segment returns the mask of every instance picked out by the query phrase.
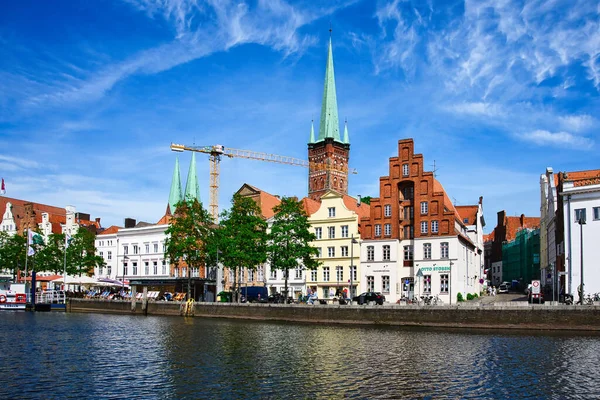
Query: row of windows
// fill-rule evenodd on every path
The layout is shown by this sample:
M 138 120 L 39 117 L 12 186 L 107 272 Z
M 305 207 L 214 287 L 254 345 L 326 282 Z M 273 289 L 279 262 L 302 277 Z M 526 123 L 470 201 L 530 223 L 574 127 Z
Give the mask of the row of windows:
M 101 240 L 103 241 L 98 241 L 98 245 L 99 247 L 108 246 L 112 246 L 113 244 L 113 240 L 106 240 L 108 241 Z
M 257 276 L 257 282 L 263 282 L 264 280 L 264 270 L 262 266 L 259 266 L 256 271 L 251 269 L 245 269 L 243 270 L 247 272 L 248 282 L 253 282 Z M 229 273 L 229 281 L 232 282 L 234 281 L 234 270 L 230 268 Z M 273 274 L 270 275 L 272 275 L 272 279 L 276 279 L 277 278 L 273 278 Z
M 7 231 L 9 232 L 13 231 L 13 225 L 11 224 L 7 224 L 9 225 L 3 225 L 2 228 L 3 231 Z M 16 231 L 16 228 L 15 229 Z
M 133 244 L 135 245 L 132 245 L 132 254 L 140 254 L 140 248 L 137 244 Z M 129 246 L 124 244 L 123 249 L 123 254 L 128 256 L 129 252 Z M 159 244 L 154 242 L 153 247 L 153 253 L 158 253 L 159 249 Z M 150 254 L 150 244 L 145 244 L 145 253 L 143 254 Z M 163 242 L 162 247 L 162 251 L 164 254 L 165 250 L 165 246 Z
M 440 245 L 440 258 L 445 259 L 449 258 L 449 242 L 441 242 Z M 423 243 L 423 259 L 432 259 L 431 243 Z M 390 261 L 391 251 L 390 245 L 383 245 L 382 248 L 382 261 Z M 413 260 L 413 245 L 404 246 L 404 260 Z M 367 246 L 367 261 L 375 261 L 375 253 L 374 246 Z
M 336 266 L 334 271 L 335 273 L 335 278 L 338 282 L 345 281 L 344 266 Z M 331 268 L 327 266 L 322 268 L 322 281 L 327 282 L 331 281 Z M 277 280 L 279 275 L 282 277 L 279 279 L 285 279 L 285 271 L 279 271 L 274 269 L 270 271 L 270 280 Z M 307 274 L 310 282 L 318 282 L 318 270 L 311 270 L 306 273 L 310 273 L 310 278 Z M 353 280 L 358 281 L 357 270 L 357 266 L 348 267 Z M 294 279 L 303 279 L 303 268 L 296 268 L 294 271 Z M 230 272 L 230 277 L 233 281 L 233 272 Z M 253 270 L 248 273 L 252 273 L 253 277 Z M 258 271 L 262 273 L 262 269 Z M 346 279 L 350 279 L 349 275 Z M 254 280 L 251 277 L 250 280 Z
M 575 223 L 577 223 L 582 219 L 585 223 L 586 219 L 586 208 L 583 208 L 579 209 L 575 209 Z M 599 221 L 600 219 L 600 207 L 593 207 L 592 210 L 593 216 L 593 220 L 595 221 Z
M 336 257 L 336 247 L 332 246 L 328 247 L 327 248 L 327 256 L 328 258 L 332 258 Z M 340 257 L 348 257 L 349 255 L 349 247 L 347 246 L 340 246 Z M 317 248 L 318 252 L 317 258 L 323 258 L 322 248 L 318 247 L 320 248 Z
M 449 293 L 449 274 L 440 274 L 440 293 Z M 390 276 L 383 275 L 381 282 L 381 293 L 386 294 L 390 294 Z M 423 275 L 423 294 L 431 294 L 431 275 Z M 367 291 L 374 292 L 375 290 L 375 276 L 366 276 L 367 287 Z M 407 285 L 404 285 L 404 290 L 408 290 Z M 411 282 L 412 285 L 412 279 Z
M 144 261 L 143 266 L 143 275 L 150 276 L 152 270 L 152 275 L 158 275 L 158 261 L 153 261 L 151 266 L 149 261 Z M 138 262 L 131 262 L 131 268 L 132 266 L 131 275 L 134 276 L 141 275 L 142 268 L 138 268 Z M 161 275 L 167 275 L 167 267 L 166 260 L 162 260 L 161 271 Z M 123 274 L 126 276 L 130 276 L 129 271 L 129 264 L 125 261 L 123 264 Z M 100 275 L 102 275 L 102 268 L 99 268 Z M 110 266 L 108 267 L 109 271 L 108 273 L 110 276 Z M 186 276 L 183 273 L 182 276 Z
M 430 222 L 426 221 L 422 221 L 420 226 L 421 228 L 421 234 L 425 234 L 429 233 L 429 225 L 431 225 L 431 233 L 439 233 L 439 221 L 435 220 Z M 414 227 L 411 225 L 406 225 L 404 228 L 404 238 L 408 239 L 414 237 Z M 391 236 L 391 224 L 384 224 L 384 236 Z M 381 225 L 376 223 L 375 228 L 375 236 L 377 237 L 381 236 Z
M 336 235 L 336 231 L 334 226 L 329 226 L 331 227 L 327 227 L 328 237 L 330 239 L 335 239 Z M 345 225 L 341 226 L 341 237 L 344 238 L 348 238 L 349 236 L 349 229 L 348 225 Z M 316 227 L 315 230 L 315 235 L 317 240 L 322 239 L 322 228 L 320 227 Z

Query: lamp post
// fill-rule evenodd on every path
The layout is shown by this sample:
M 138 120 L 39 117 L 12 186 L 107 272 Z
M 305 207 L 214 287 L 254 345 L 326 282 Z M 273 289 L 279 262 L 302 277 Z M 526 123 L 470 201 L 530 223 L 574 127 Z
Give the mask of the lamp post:
M 579 295 L 580 297 L 579 301 L 581 305 L 583 305 L 584 291 L 584 262 L 583 257 L 584 259 L 583 246 L 583 227 L 586 223 L 585 215 L 582 212 L 577 222 L 580 226 L 580 288 Z
M 451 284 L 452 276 L 452 269 L 453 263 L 451 260 L 449 264 L 450 267 L 448 283 L 449 295 L 449 303 L 451 306 L 452 302 L 452 294 L 451 290 L 452 286 Z
M 353 250 L 354 244 L 358 243 L 359 242 L 355 239 L 353 234 L 352 233 L 351 240 L 351 253 L 350 274 L 350 304 L 352 304 L 352 300 L 354 295 L 353 292 L 353 277 L 354 273 L 353 256 Z
M 124 294 L 125 277 L 125 263 L 128 258 L 125 254 L 123 257 L 123 265 L 122 263 L 123 272 L 122 289 Z

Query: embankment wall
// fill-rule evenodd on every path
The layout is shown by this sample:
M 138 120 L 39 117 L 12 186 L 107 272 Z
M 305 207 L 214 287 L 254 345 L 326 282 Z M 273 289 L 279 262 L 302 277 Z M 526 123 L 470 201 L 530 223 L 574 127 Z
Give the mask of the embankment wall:
M 188 314 L 195 317 L 249 319 L 255 320 L 318 323 L 437 327 L 460 328 L 512 329 L 600 331 L 600 306 L 527 305 L 487 305 L 469 304 L 450 306 L 401 306 L 397 305 L 381 306 L 335 305 L 234 304 L 230 303 L 195 303 Z M 171 302 L 143 302 L 107 301 L 87 299 L 71 299 L 67 306 L 67 312 L 132 314 L 137 315 L 185 315 L 185 303 Z

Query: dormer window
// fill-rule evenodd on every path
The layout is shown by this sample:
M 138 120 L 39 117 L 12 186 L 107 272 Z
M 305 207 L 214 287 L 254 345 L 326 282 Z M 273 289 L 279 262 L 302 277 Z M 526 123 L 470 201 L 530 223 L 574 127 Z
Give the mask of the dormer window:
M 469 223 L 469 219 L 468 218 L 464 218 L 463 221 L 463 223 L 468 224 Z
M 328 216 L 331 218 L 336 216 L 335 209 L 335 207 L 329 207 L 328 210 Z

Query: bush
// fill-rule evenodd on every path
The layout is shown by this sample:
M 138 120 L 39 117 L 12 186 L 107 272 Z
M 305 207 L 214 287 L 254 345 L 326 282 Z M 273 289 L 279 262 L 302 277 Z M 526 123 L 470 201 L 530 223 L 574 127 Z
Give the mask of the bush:
M 467 300 L 473 300 L 473 295 L 469 293 L 468 293 L 466 297 Z
M 459 292 L 457 295 L 457 302 L 462 302 L 464 301 L 462 293 Z
M 475 299 L 479 297 L 480 296 L 476 293 L 473 294 L 473 299 Z

